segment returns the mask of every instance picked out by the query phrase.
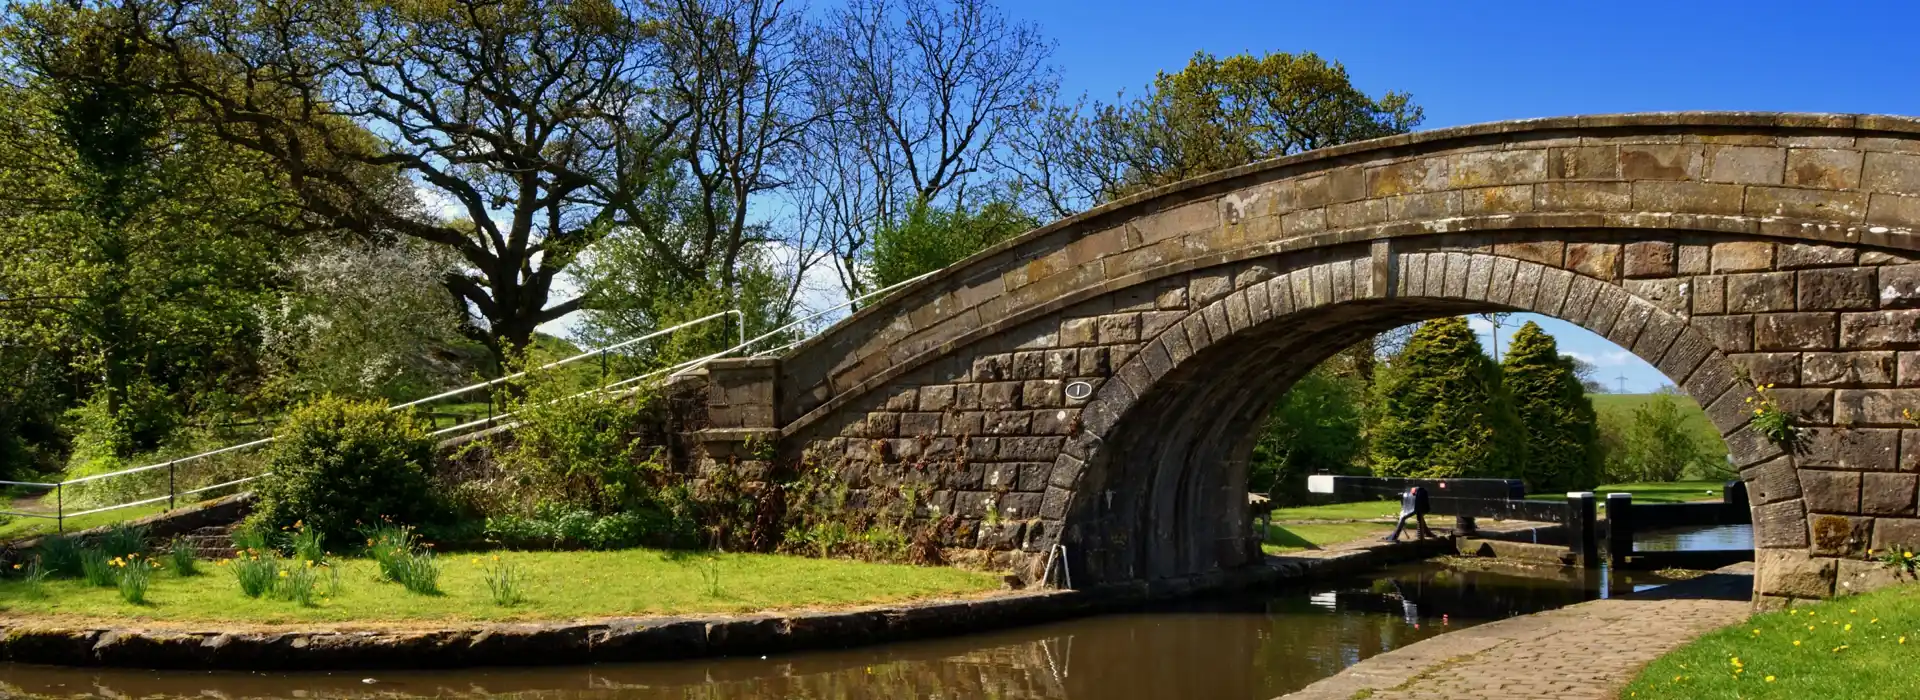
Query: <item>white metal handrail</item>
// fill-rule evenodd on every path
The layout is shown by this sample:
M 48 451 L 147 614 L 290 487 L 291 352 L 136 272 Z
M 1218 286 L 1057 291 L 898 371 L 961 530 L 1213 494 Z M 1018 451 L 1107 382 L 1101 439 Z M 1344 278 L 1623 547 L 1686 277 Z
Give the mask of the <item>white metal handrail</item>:
M 389 410 L 401 410 L 495 386 L 533 372 L 543 371 L 596 356 L 604 358 L 608 353 L 718 319 L 731 316 L 738 320 L 739 344 L 724 350 L 540 405 L 618 390 L 624 391 L 627 386 L 663 375 L 669 378 L 693 371 L 716 359 L 742 352 L 764 341 L 841 310 L 848 309 L 864 301 L 887 294 L 933 275 L 929 272 L 872 291 L 781 326 L 751 339 L 745 338 L 745 316 L 737 309 L 726 310 L 530 369 L 393 406 Z M 265 473 L 180 492 L 172 483 L 172 472 L 179 464 L 271 443 L 276 438 L 269 437 L 153 464 L 52 483 L 0 481 L 0 485 L 53 488 L 58 499 L 66 486 L 167 468 L 170 473 L 169 494 L 71 513 L 65 513 L 63 502 L 56 505 L 55 515 L 6 511 L 0 515 L 54 519 L 58 520 L 166 501 L 171 504 L 180 496 L 196 494 L 246 483 L 269 475 Z M 516 414 L 508 412 L 430 432 L 430 436 L 441 436 L 490 425 Z M 803 339 L 748 355 L 758 357 L 789 350 L 806 341 Z

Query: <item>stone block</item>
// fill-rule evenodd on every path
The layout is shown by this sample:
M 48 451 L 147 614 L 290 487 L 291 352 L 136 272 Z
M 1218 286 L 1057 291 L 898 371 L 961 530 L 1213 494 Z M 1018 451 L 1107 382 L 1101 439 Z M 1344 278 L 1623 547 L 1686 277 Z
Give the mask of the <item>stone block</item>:
M 1798 383 L 1800 358 L 1799 353 L 1754 353 L 1728 354 L 1727 359 L 1746 370 L 1751 381 L 1758 384 L 1781 384 L 1792 385 Z M 1745 396 L 1747 392 L 1739 392 Z
M 1755 534 L 1755 547 L 1759 549 L 1804 548 L 1808 543 L 1804 503 L 1797 498 L 1764 505 L 1757 505 L 1752 508 Z
M 1548 149 L 1547 174 L 1548 179 L 1587 179 L 1614 180 L 1620 178 L 1620 159 L 1618 146 L 1555 147 Z
M 1586 211 L 1609 212 L 1629 211 L 1632 207 L 1629 183 L 1615 182 L 1564 181 L 1542 183 L 1534 187 L 1534 208 L 1538 211 Z
M 1820 556 L 1850 557 L 1862 556 L 1869 547 L 1873 522 L 1873 518 L 1828 514 L 1809 514 L 1811 553 Z
M 1533 187 L 1529 185 L 1510 185 L 1512 186 L 1486 187 L 1463 190 L 1459 193 L 1461 213 L 1469 215 L 1522 213 L 1532 211 L 1533 203 Z M 1384 210 L 1385 201 L 1380 200 L 1368 200 L 1368 202 L 1379 202 Z
M 1897 353 L 1897 384 L 1904 387 L 1911 386 L 1920 386 L 1920 352 L 1904 351 Z
M 1880 193 L 1872 193 L 1869 198 L 1866 223 L 1876 225 L 1908 227 L 1920 224 L 1920 196 L 1908 196 Z
M 1909 409 L 1920 413 L 1920 389 L 1841 389 L 1836 391 L 1835 404 L 1836 408 L 1835 423 L 1848 426 L 1873 425 L 1897 426 L 1909 423 L 1902 412 Z
M 1726 276 L 1700 276 L 1691 278 L 1694 292 L 1692 314 L 1719 314 L 1726 313 Z
M 1740 427 L 1726 434 L 1723 438 L 1728 448 L 1728 456 L 1735 468 L 1742 468 L 1783 454 L 1782 447 L 1748 424 Z
M 1691 311 L 1692 294 L 1687 279 L 1670 277 L 1655 279 L 1633 279 L 1624 281 L 1623 286 L 1629 293 L 1646 301 L 1662 311 L 1682 317 L 1687 316 Z
M 899 436 L 903 438 L 929 437 L 941 434 L 941 414 L 930 412 L 910 412 L 899 414 Z
M 1378 198 L 1420 192 L 1431 192 L 1446 189 L 1449 181 L 1449 160 L 1443 157 L 1423 157 L 1377 167 L 1366 168 L 1365 174 L 1369 196 Z
M 1761 314 L 1755 317 L 1754 336 L 1755 350 L 1797 350 L 1808 351 L 1833 349 L 1835 345 L 1836 314 L 1819 312 Z
M 1469 152 L 1450 156 L 1447 175 L 1447 186 L 1457 189 L 1536 182 L 1546 179 L 1548 149 L 1522 149 Z
M 1063 320 L 1059 336 L 1061 345 L 1068 347 L 1095 345 L 1099 343 L 1097 330 L 1098 326 L 1098 318 L 1069 318 Z
M 1916 487 L 1920 485 L 1920 475 L 1907 473 L 1871 472 L 1862 475 L 1861 494 L 1861 512 L 1868 515 L 1883 516 L 1913 516 L 1916 512 Z
M 1689 325 L 1697 330 L 1723 352 L 1731 353 L 1752 351 L 1754 347 L 1754 324 L 1752 316 L 1695 316 L 1689 320 Z
M 1056 379 L 1043 379 L 1039 380 L 1029 380 L 1023 383 L 1021 406 L 1028 408 L 1048 408 L 1062 406 L 1064 402 L 1063 381 Z
M 1778 244 L 1776 249 L 1777 267 L 1782 270 L 1853 265 L 1857 258 L 1857 251 L 1851 248 L 1802 243 Z
M 1896 379 L 1896 353 L 1889 351 L 1863 351 L 1859 352 L 1809 352 L 1802 356 L 1800 383 L 1809 386 L 1838 386 L 1861 387 L 1886 386 L 1894 384 Z
M 1761 146 L 1728 146 L 1712 145 L 1705 148 L 1707 163 L 1705 181 L 1745 184 L 1782 184 L 1785 162 L 1785 149 Z
M 1854 559 L 1843 559 L 1838 561 L 1838 573 L 1835 592 L 1837 596 L 1863 593 L 1911 581 L 1877 561 Z
M 1849 514 L 1858 513 L 1860 508 L 1861 473 L 1853 471 L 1829 471 L 1801 468 L 1799 472 L 1804 502 L 1811 513 L 1828 513 Z
M 1855 188 L 1859 186 L 1863 152 L 1847 149 L 1793 148 L 1787 152 L 1785 172 L 1785 183 L 1789 185 L 1834 190 Z
M 1033 350 L 1014 353 L 1011 372 L 1007 378 L 1016 380 L 1039 379 L 1047 376 L 1046 352 Z
M 1622 178 L 1630 180 L 1699 180 L 1702 172 L 1704 157 L 1701 146 L 1688 144 L 1624 144 L 1618 147 Z
M 1870 546 L 1877 551 L 1892 548 L 1900 548 L 1907 551 L 1920 551 L 1920 519 L 1898 518 L 1879 518 L 1876 522 Z
M 1813 557 L 1803 551 L 1769 549 L 1756 551 L 1756 575 L 1755 592 L 1764 595 L 1817 599 L 1831 597 L 1837 577 L 1838 564 L 1835 559 Z
M 1795 309 L 1794 272 L 1769 272 L 1765 273 L 1733 274 L 1726 276 L 1726 305 L 1728 313 L 1745 313 L 1791 311 Z
M 1665 277 L 1674 274 L 1676 262 L 1676 248 L 1674 243 L 1663 241 L 1644 241 L 1626 244 L 1624 249 L 1623 270 L 1625 276 L 1629 278 L 1654 277 Z
M 1566 243 L 1559 241 L 1529 241 L 1510 243 L 1495 243 L 1494 254 L 1503 257 L 1508 257 L 1558 267 L 1563 265 Z
M 1711 247 L 1706 245 L 1682 244 L 1679 248 L 1678 252 L 1676 273 L 1686 275 L 1698 275 L 1710 272 Z
M 1797 460 L 1801 466 L 1842 469 L 1890 471 L 1896 469 L 1899 446 L 1899 431 L 1892 429 L 1841 427 L 1812 427 L 1799 430 Z
M 1763 271 L 1772 269 L 1774 244 L 1764 241 L 1734 241 L 1712 244 L 1712 272 L 1742 272 Z
M 1839 343 L 1842 348 L 1853 350 L 1892 349 L 1908 349 L 1920 343 L 1920 310 L 1840 313 Z
M 1793 459 L 1782 456 L 1748 468 L 1740 472 L 1741 479 L 1747 486 L 1751 505 L 1763 505 L 1801 498 L 1802 490 Z
M 1679 334 L 1666 351 L 1654 364 L 1665 376 L 1683 386 L 1694 370 L 1711 349 L 1711 345 L 1703 335 L 1690 328 L 1682 328 Z
M 1920 265 L 1891 265 L 1868 269 L 1877 270 L 1878 301 L 1882 308 L 1900 308 L 1920 306 Z
M 1832 268 L 1828 269 L 1802 270 L 1794 273 L 1773 273 L 1781 275 L 1792 274 L 1798 277 L 1797 304 L 1801 311 L 1821 310 L 1858 310 L 1874 308 L 1876 299 L 1875 281 L 1876 277 L 1874 268 Z
M 1920 155 L 1877 152 L 1867 152 L 1864 158 L 1861 186 L 1869 191 L 1900 194 L 1920 194 Z
M 1673 181 L 1642 180 L 1631 183 L 1634 207 L 1638 210 L 1656 212 L 1681 212 L 1714 215 L 1740 215 L 1743 205 L 1743 187 L 1739 185 Z
M 1566 248 L 1566 267 L 1572 271 L 1601 280 L 1613 280 L 1619 277 L 1622 247 L 1617 244 L 1583 243 L 1571 243 Z
M 1838 192 L 1781 187 L 1752 186 L 1747 188 L 1744 212 L 1752 217 L 1777 217 L 1831 221 L 1844 223 L 1861 221 L 1865 217 L 1868 203 L 1866 194 L 1858 192 Z

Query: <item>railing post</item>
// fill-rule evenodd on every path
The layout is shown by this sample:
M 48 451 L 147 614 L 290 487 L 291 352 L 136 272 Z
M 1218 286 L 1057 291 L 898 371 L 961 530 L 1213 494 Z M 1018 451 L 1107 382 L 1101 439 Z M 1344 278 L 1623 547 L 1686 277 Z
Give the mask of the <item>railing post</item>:
M 1577 565 L 1584 568 L 1594 568 L 1599 566 L 1598 542 L 1595 530 L 1596 510 L 1595 494 L 1591 492 L 1568 492 L 1567 497 L 1567 510 L 1568 545 Z
M 64 534 L 64 513 L 63 490 L 63 482 L 55 484 L 56 496 L 56 532 Z
M 1616 571 L 1621 570 L 1634 550 L 1634 530 L 1632 497 L 1630 493 L 1608 493 L 1606 499 L 1606 506 L 1608 537 L 1608 564 Z
M 602 374 L 602 388 L 604 389 L 608 383 L 608 363 L 606 350 L 602 349 L 600 353 L 600 367 Z
M 173 511 L 177 506 L 176 502 L 177 494 L 177 471 L 176 466 L 177 462 L 173 461 L 168 461 L 169 489 L 168 509 Z

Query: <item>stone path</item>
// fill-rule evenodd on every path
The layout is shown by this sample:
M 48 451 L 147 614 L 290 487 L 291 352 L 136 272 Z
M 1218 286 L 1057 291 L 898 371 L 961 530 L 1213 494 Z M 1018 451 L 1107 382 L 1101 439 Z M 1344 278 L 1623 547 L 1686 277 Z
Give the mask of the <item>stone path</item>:
M 1600 600 L 1477 626 L 1425 640 L 1366 660 L 1288 696 L 1283 700 L 1350 700 L 1359 696 L 1374 700 L 1463 700 L 1610 699 L 1645 663 L 1710 630 L 1738 622 L 1750 614 L 1751 576 L 1738 573 L 1718 573 L 1637 596 Z

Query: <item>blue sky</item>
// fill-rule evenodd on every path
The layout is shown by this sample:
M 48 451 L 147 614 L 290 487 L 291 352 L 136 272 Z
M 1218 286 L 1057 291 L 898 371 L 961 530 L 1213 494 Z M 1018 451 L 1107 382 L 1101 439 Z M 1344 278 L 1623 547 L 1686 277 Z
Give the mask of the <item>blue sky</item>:
M 1508 119 L 1577 114 L 1673 110 L 1750 110 L 1920 114 L 1920 3 L 1704 2 L 1353 2 L 1074 0 L 1000 0 L 1011 15 L 1035 22 L 1058 43 L 1055 59 L 1066 91 L 1110 101 L 1119 89 L 1136 95 L 1157 71 L 1177 71 L 1197 49 L 1217 54 L 1313 51 L 1346 65 L 1356 85 L 1373 94 L 1390 90 L 1408 92 L 1426 111 L 1425 129 Z M 1503 336 L 1530 318 L 1561 340 L 1562 349 L 1594 363 L 1610 388 L 1624 375 L 1628 391 L 1649 391 L 1669 382 L 1658 371 L 1602 338 L 1560 321 L 1517 314 Z

